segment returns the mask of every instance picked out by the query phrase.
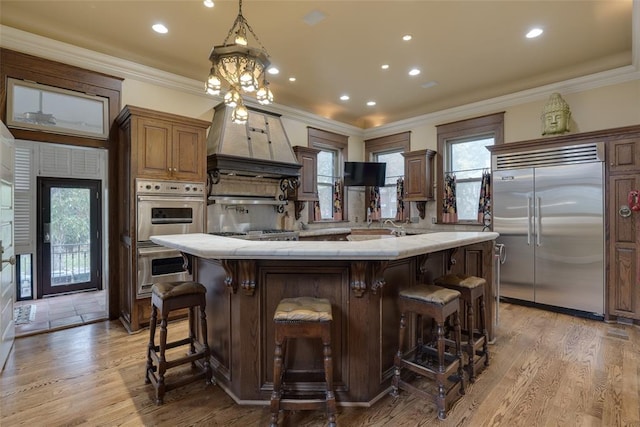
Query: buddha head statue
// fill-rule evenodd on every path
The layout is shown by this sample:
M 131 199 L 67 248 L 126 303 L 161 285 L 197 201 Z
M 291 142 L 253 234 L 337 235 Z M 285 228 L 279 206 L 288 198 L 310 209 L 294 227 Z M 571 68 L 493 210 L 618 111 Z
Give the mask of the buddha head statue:
M 541 117 L 542 121 L 542 135 L 555 135 L 562 134 L 569 131 L 569 126 L 571 115 L 569 106 L 559 93 L 553 93 L 543 108 L 543 112 Z

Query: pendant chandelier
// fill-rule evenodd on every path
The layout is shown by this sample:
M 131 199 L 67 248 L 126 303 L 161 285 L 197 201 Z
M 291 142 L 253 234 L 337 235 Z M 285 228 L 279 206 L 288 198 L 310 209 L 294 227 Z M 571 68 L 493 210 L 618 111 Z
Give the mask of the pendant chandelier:
M 270 64 L 266 50 L 242 14 L 242 0 L 239 0 L 239 13 L 222 45 L 214 46 L 209 57 L 212 64 L 211 70 L 205 86 L 206 92 L 212 95 L 220 95 L 223 85 L 227 88 L 223 98 L 226 105 L 233 108 L 232 115 L 232 122 L 240 124 L 245 124 L 248 118 L 248 111 L 243 102 L 242 95 L 251 95 L 255 93 L 255 97 L 260 104 L 265 105 L 273 102 L 273 95 L 268 85 L 265 74 Z M 248 46 L 247 31 L 248 30 L 261 48 L 257 48 Z M 227 43 L 233 34 L 234 35 L 234 43 Z

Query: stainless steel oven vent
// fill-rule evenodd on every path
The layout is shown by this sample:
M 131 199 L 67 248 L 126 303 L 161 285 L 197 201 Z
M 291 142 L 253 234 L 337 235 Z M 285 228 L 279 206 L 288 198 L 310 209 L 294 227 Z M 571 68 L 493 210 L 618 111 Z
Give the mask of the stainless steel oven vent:
M 223 174 L 256 177 L 274 178 L 289 177 L 298 177 L 301 166 L 297 160 L 279 116 L 268 112 L 250 108 L 247 124 L 236 124 L 231 121 L 231 109 L 222 103 L 214 107 L 214 114 L 207 142 L 207 167 L 210 175 Z

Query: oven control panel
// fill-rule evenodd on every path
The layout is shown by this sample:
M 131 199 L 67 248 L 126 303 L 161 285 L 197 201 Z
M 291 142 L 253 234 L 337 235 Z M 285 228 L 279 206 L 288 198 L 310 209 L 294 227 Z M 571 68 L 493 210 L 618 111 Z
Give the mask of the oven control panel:
M 137 194 L 145 194 L 149 195 L 153 194 L 158 195 L 205 195 L 205 183 L 178 181 L 158 181 L 138 179 L 136 182 L 136 190 Z

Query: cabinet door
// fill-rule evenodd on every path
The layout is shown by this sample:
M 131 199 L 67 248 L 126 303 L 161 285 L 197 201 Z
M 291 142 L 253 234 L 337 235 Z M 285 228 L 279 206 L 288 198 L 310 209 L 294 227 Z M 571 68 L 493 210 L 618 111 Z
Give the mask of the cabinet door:
M 172 151 L 171 174 L 174 179 L 198 181 L 205 181 L 206 163 L 205 133 L 203 129 L 195 128 L 188 126 L 182 126 L 174 125 L 172 136 Z
M 627 172 L 640 170 L 640 135 L 629 137 L 623 139 L 610 141 L 607 143 L 608 151 L 609 173 L 623 172 Z
M 608 196 L 609 218 L 609 288 L 608 297 L 609 314 L 634 319 L 640 319 L 640 280 L 638 260 L 640 253 L 640 212 L 632 211 L 629 215 L 620 207 L 627 206 L 627 198 L 630 190 L 640 190 L 640 175 L 635 173 L 609 177 Z
M 405 193 L 405 201 L 428 201 L 433 200 L 432 163 L 435 152 L 431 150 L 421 150 L 402 154 L 405 158 L 405 181 L 404 185 Z
M 137 158 L 138 177 L 169 179 L 171 170 L 171 143 L 172 129 L 171 125 L 157 120 L 140 118 L 137 129 Z

